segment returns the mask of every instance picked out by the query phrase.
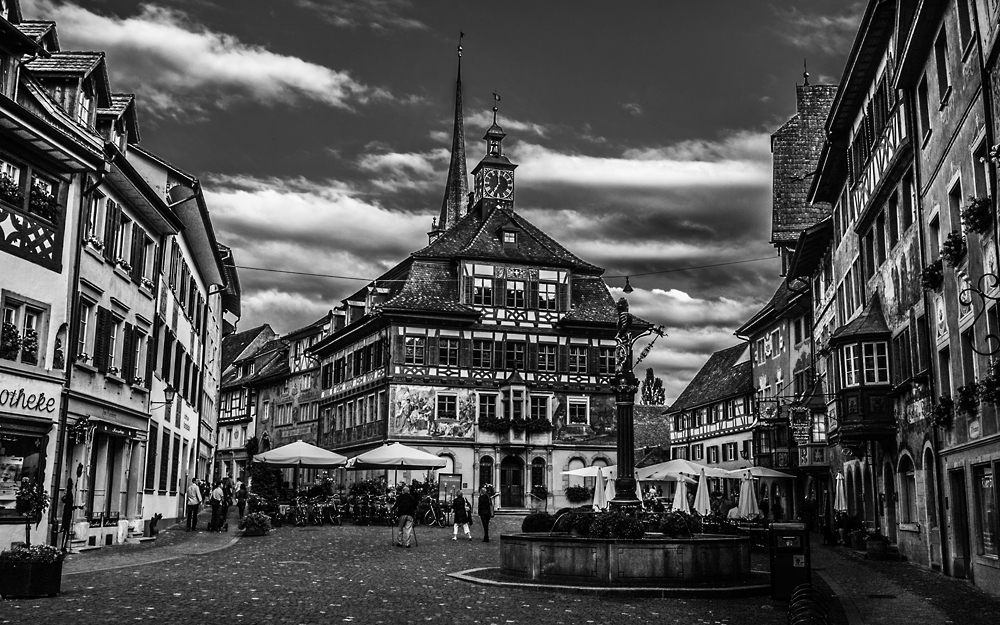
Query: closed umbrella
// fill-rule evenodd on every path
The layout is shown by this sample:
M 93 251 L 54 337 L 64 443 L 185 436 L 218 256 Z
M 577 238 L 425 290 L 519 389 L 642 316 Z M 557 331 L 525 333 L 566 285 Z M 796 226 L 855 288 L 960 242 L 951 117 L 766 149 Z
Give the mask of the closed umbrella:
M 845 479 L 843 474 L 838 474 L 836 478 L 834 510 L 840 512 L 847 512 L 848 508 L 845 489 Z
M 605 492 L 604 497 L 606 502 L 612 501 L 616 496 L 615 480 L 609 477 L 606 481 L 606 484 L 604 490 Z M 637 489 L 638 487 L 638 481 L 637 483 Z
M 760 511 L 754 490 L 753 479 L 749 472 L 746 472 L 741 482 L 738 509 L 738 516 L 742 518 L 751 518 L 760 516 Z
M 686 482 L 683 480 L 678 480 L 673 501 L 671 507 L 671 511 L 680 511 L 689 513 L 690 509 L 687 497 L 687 491 Z
M 594 495 L 592 504 L 595 511 L 602 510 L 607 507 L 606 491 L 605 489 L 607 480 L 599 466 L 598 469 L 594 491 Z
M 698 484 L 694 502 L 694 511 L 703 516 L 708 516 L 711 512 L 711 502 L 708 488 L 707 479 L 703 470 L 701 474 Z

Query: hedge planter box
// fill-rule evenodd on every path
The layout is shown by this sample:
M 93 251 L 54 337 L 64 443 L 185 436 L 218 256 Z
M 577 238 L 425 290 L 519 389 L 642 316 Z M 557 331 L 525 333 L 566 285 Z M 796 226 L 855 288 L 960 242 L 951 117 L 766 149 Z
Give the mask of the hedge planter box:
M 23 562 L 5 564 L 0 569 L 0 595 L 7 597 L 55 596 L 60 592 L 63 561 L 51 563 Z
M 248 528 L 244 530 L 244 537 L 260 536 L 266 536 L 269 530 L 261 528 Z
M 884 560 L 888 559 L 888 543 L 882 539 L 866 540 L 866 558 L 870 560 Z
M 575 584 L 637 586 L 685 585 L 703 582 L 736 582 L 750 579 L 750 541 L 745 537 L 722 537 L 698 535 L 691 539 L 645 538 L 636 540 L 579 538 L 568 535 L 514 534 L 501 536 L 501 568 L 504 573 L 533 580 Z

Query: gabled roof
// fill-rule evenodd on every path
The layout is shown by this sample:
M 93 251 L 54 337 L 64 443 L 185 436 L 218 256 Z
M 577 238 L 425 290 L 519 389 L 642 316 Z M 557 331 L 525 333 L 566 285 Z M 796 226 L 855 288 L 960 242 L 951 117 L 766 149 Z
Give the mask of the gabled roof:
M 287 341 L 294 340 L 303 336 L 307 336 L 322 331 L 323 327 L 330 322 L 333 312 L 332 310 L 317 320 L 297 329 L 291 331 L 285 334 L 282 338 Z
M 461 218 L 455 226 L 440 236 L 435 241 L 412 255 L 416 258 L 480 258 L 486 260 L 526 263 L 546 266 L 569 267 L 582 271 L 603 274 L 603 269 L 580 259 L 514 211 L 494 206 L 482 221 L 477 211 L 471 211 Z M 503 230 L 513 230 L 518 233 L 516 246 L 505 246 L 503 242 Z
M 617 313 L 614 300 L 602 278 L 585 274 L 574 276 L 571 291 L 571 309 L 560 321 L 560 325 L 571 323 L 598 323 L 617 324 Z M 644 323 L 649 323 L 642 320 L 638 320 Z
M 808 279 L 814 275 L 823 261 L 833 237 L 833 217 L 828 217 L 815 225 L 801 232 L 795 247 L 795 251 L 790 260 L 786 273 L 786 279 Z
M 40 45 L 43 45 L 43 40 L 49 37 L 52 43 L 52 51 L 59 51 L 58 37 L 56 27 L 56 22 L 52 21 L 30 20 L 26 20 L 17 25 L 18 29 L 26 36 Z
M 136 101 L 135 94 L 115 93 L 111 95 L 111 103 L 109 107 L 98 107 L 97 112 L 98 116 L 110 117 L 117 119 L 124 117 L 124 121 L 127 132 L 129 136 L 129 143 L 138 143 L 141 139 L 139 131 Z
M 76 51 L 60 51 L 51 53 L 48 58 L 34 58 L 24 66 L 31 72 L 40 76 L 56 76 L 79 75 L 85 78 L 97 71 L 97 107 L 109 107 L 111 103 L 111 92 L 104 52 Z
M 735 335 L 744 337 L 748 336 L 762 327 L 771 323 L 777 319 L 784 317 L 787 311 L 792 311 L 797 315 L 806 310 L 808 305 L 800 299 L 805 293 L 794 291 L 788 287 L 787 281 L 783 280 L 773 294 L 768 303 L 758 311 L 755 315 L 736 330 Z
M 634 426 L 634 444 L 636 448 L 656 447 L 662 445 L 669 445 L 670 420 L 665 417 L 663 413 L 667 410 L 666 406 L 637 405 L 634 408 L 633 422 Z
M 751 362 L 748 360 L 741 362 L 748 349 L 747 343 L 741 344 L 715 352 L 687 386 L 667 412 L 675 412 L 689 409 L 752 392 Z
M 225 336 L 222 342 L 222 358 L 221 365 L 224 370 L 241 357 L 248 346 L 263 332 L 269 329 L 269 324 L 263 324 L 254 328 Z

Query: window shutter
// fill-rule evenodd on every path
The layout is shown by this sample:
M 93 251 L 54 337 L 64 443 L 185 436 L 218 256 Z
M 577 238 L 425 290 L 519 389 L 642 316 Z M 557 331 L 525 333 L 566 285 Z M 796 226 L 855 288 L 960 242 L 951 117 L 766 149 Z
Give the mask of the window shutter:
M 529 342 L 527 345 L 527 369 L 530 371 L 538 371 L 538 343 L 534 342 Z
M 134 283 L 139 284 L 143 274 L 143 260 L 146 235 L 137 223 L 133 223 L 132 234 L 130 260 L 131 270 L 131 278 Z
M 568 284 L 560 283 L 557 287 L 557 310 L 562 311 L 568 311 L 570 308 Z
M 526 304 L 526 308 L 530 310 L 538 309 L 538 282 L 530 279 L 527 283 Z
M 104 246 L 102 253 L 105 259 L 113 262 L 112 254 L 112 250 L 114 243 L 115 226 L 117 207 L 114 202 L 108 200 L 106 204 L 104 239 Z
M 95 331 L 94 358 L 93 363 L 101 373 L 107 372 L 108 356 L 108 352 L 110 344 L 110 311 L 102 307 L 98 307 L 97 320 Z
M 194 397 L 193 403 L 200 414 L 201 411 L 201 405 L 203 393 L 201 393 L 203 381 L 201 371 L 197 365 L 193 365 L 193 377 L 192 390 Z
M 505 369 L 504 356 L 504 342 L 501 340 L 497 340 L 493 342 L 494 355 L 493 358 L 493 369 L 497 370 L 501 370 Z
M 591 346 L 587 353 L 587 370 L 589 375 L 599 375 L 599 348 L 595 346 Z
M 144 385 L 147 389 L 151 389 L 151 381 L 154 374 L 155 364 L 157 359 L 158 337 L 155 332 L 148 337 L 147 343 L 146 358 L 144 373 Z
M 467 368 L 472 366 L 472 339 L 461 338 L 459 341 L 459 366 Z
M 133 357 L 134 329 L 132 325 L 126 322 L 124 325 L 124 329 L 122 345 L 122 352 L 120 377 L 126 380 L 126 382 L 131 382 L 131 380 L 134 369 Z
M 183 367 L 183 359 L 182 357 L 184 353 L 182 345 L 178 343 L 175 348 L 174 352 L 175 356 L 172 363 L 173 375 L 173 388 L 177 393 L 181 393 L 181 375 Z
M 505 281 L 500 278 L 495 278 L 493 281 L 493 305 L 497 307 L 506 307 Z
M 393 364 L 403 365 L 405 361 L 405 337 L 401 335 L 397 335 L 392 338 L 393 348 Z
M 158 244 L 154 244 L 153 251 L 154 256 L 153 273 L 152 279 L 158 283 L 159 276 L 162 274 L 163 252 L 163 247 Z
M 465 276 L 460 279 L 464 280 L 463 290 L 464 294 L 464 304 L 473 304 L 473 296 L 474 276 Z
M 560 344 L 557 349 L 558 361 L 557 367 L 559 372 L 566 373 L 569 369 L 568 365 L 569 359 L 569 345 Z

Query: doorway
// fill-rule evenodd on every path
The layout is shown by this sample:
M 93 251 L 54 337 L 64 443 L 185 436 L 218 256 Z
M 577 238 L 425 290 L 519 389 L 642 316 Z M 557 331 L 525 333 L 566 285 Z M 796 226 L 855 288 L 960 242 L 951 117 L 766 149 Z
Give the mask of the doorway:
M 957 578 L 970 578 L 971 547 L 968 526 L 965 469 L 957 469 L 949 472 L 950 493 L 951 497 L 950 506 L 952 530 L 954 534 L 954 554 L 952 558 L 952 575 Z
M 524 461 L 517 456 L 508 456 L 501 462 L 500 471 L 500 481 L 501 507 L 524 507 Z

